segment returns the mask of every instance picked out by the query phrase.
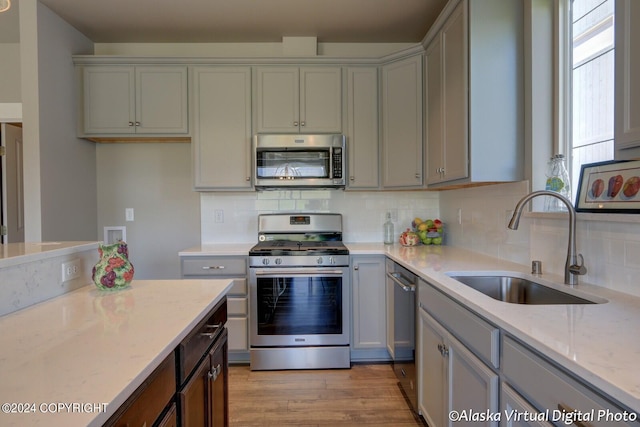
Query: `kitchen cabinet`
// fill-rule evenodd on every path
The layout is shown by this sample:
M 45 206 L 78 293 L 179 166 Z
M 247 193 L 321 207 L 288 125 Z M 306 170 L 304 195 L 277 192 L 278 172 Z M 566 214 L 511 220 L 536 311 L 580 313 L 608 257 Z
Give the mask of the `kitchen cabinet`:
M 359 361 L 368 360 L 388 360 L 389 356 L 386 350 L 385 282 L 385 256 L 355 255 L 351 257 L 351 270 L 353 322 L 351 359 Z
M 177 356 L 177 367 L 179 388 L 177 394 L 180 426 L 228 426 L 228 369 L 227 330 L 224 326 L 227 318 L 227 302 L 224 298 L 212 309 L 210 314 L 182 341 L 176 350 Z
M 188 114 L 187 67 L 178 65 L 164 66 L 159 65 L 147 66 L 121 65 L 84 65 L 82 69 L 83 83 L 82 123 L 81 136 L 119 136 L 188 135 Z
M 348 176 L 349 176 L 347 189 L 376 189 L 379 185 L 379 158 L 378 103 L 378 67 L 348 67 L 347 72 L 346 96 L 347 100 L 347 140 Z
M 445 23 L 442 29 L 426 49 L 425 56 L 425 75 L 426 97 L 425 120 L 426 124 L 426 182 L 430 184 L 466 178 L 468 174 L 467 164 L 468 160 L 468 114 L 467 93 L 465 89 L 468 85 L 467 62 L 467 33 L 465 24 L 466 16 L 465 9 L 461 3 Z
M 194 189 L 199 190 L 252 190 L 251 152 L 251 67 L 211 66 L 198 66 L 191 69 L 192 91 L 192 115 Z
M 228 348 L 230 362 L 249 362 L 249 303 L 247 273 L 247 256 L 182 256 L 181 261 L 181 275 L 183 279 L 222 278 L 228 278 L 233 279 L 233 284 L 227 295 L 227 316 L 226 327 L 228 331 Z
M 503 382 L 517 392 L 525 403 L 530 406 L 536 408 L 536 412 L 542 412 L 549 411 L 551 421 L 560 424 L 571 424 L 562 416 L 562 412 L 579 414 L 583 417 L 584 425 L 597 426 L 611 426 L 614 422 L 614 418 L 599 417 L 598 414 L 608 414 L 612 417 L 617 416 L 622 417 L 625 413 L 624 409 L 609 401 L 590 388 L 586 386 L 546 360 L 543 356 L 509 336 L 503 336 L 502 370 L 504 375 Z M 615 419 L 615 424 L 621 426 L 640 426 L 636 414 L 627 410 L 626 414 L 632 414 L 631 417 Z
M 637 47 L 640 43 L 640 28 L 632 23 L 640 21 L 640 3 L 630 0 L 616 0 L 615 7 L 615 96 L 614 132 L 615 136 L 616 159 L 630 159 L 637 158 L 640 145 L 640 82 L 637 78 L 640 72 L 640 51 Z
M 544 419 L 539 420 L 534 417 L 525 418 L 524 414 L 538 414 L 539 412 L 507 384 L 503 382 L 501 386 L 501 413 L 505 415 L 502 424 L 508 427 L 552 427 L 552 425 Z M 507 418 L 506 414 L 517 414 L 520 416 L 513 416 Z
M 176 387 L 175 362 L 175 356 L 173 351 L 154 371 L 132 395 L 105 424 L 106 427 L 122 427 L 132 425 L 154 425 L 156 420 L 164 422 L 171 418 L 171 411 L 175 409 L 174 399 Z M 163 411 L 167 413 L 161 417 Z
M 494 360 L 489 363 L 493 366 L 499 365 L 499 356 L 497 350 L 497 342 L 498 330 L 438 291 L 426 282 L 419 280 L 419 300 L 420 298 L 418 337 L 419 407 L 429 425 L 454 425 L 456 420 L 450 420 L 448 414 L 452 411 L 496 414 L 499 410 L 499 374 L 487 364 L 487 359 Z M 489 418 L 479 424 L 497 426 L 498 422 Z
M 416 55 L 411 57 L 389 63 L 382 66 L 382 91 L 381 95 L 382 111 L 382 184 L 385 189 L 419 188 L 423 183 L 423 132 L 423 118 L 422 55 Z
M 287 67 L 263 66 L 256 68 L 255 127 L 257 133 L 342 133 L 342 68 L 332 66 L 302 67 Z
M 425 151 L 426 187 L 441 187 L 473 183 L 523 180 L 524 151 L 523 147 L 524 127 L 523 4 L 509 0 L 498 0 L 480 3 L 462 0 L 449 3 L 425 38 Z

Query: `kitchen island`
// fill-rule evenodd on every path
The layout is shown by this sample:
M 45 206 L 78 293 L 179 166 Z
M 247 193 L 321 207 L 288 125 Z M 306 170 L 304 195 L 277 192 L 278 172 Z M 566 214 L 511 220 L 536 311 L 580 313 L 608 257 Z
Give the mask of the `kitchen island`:
M 3 406 L 0 415 L 0 426 L 99 426 L 109 419 L 131 395 L 225 296 L 232 284 L 232 280 L 215 280 L 165 280 L 133 281 L 130 287 L 121 291 L 103 292 L 92 286 L 87 286 L 10 314 L 0 317 L 0 402 Z

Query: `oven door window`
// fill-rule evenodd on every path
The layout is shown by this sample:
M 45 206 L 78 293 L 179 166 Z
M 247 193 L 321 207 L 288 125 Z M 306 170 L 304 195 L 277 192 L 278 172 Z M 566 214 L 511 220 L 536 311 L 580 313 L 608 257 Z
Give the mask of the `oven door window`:
M 257 171 L 257 177 L 262 179 L 269 178 L 289 179 L 304 178 L 330 178 L 330 152 L 327 150 L 309 150 L 299 151 L 289 150 L 287 151 L 259 151 L 256 153 Z
M 342 279 L 338 277 L 307 277 L 257 278 L 257 329 L 258 335 L 304 335 L 341 334 L 343 329 L 342 320 Z

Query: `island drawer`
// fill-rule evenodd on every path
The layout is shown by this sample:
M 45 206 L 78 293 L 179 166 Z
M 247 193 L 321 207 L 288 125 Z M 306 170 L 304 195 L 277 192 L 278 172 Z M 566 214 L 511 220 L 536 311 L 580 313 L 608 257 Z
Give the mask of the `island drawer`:
M 199 362 L 224 329 L 227 318 L 227 299 L 226 295 L 193 330 L 178 346 L 176 350 L 178 359 L 177 364 L 178 383 L 181 384 L 186 380 Z
M 213 256 L 205 257 L 182 257 L 182 277 L 193 276 L 246 276 L 247 264 L 247 259 L 243 256 Z
M 487 363 L 497 369 L 500 363 L 499 357 L 500 337 L 499 329 L 489 323 L 424 281 L 420 280 L 418 289 L 420 305 L 456 337 Z
M 509 385 L 516 390 L 541 412 L 548 412 L 550 421 L 559 424 L 572 424 L 567 417 L 571 414 L 575 420 L 581 421 L 576 417 L 582 417 L 583 425 L 598 426 L 640 426 L 640 423 L 617 418 L 625 416 L 625 411 L 619 408 L 592 389 L 550 363 L 512 338 L 505 335 L 503 342 L 503 349 L 502 370 Z M 626 412 L 634 419 L 633 412 Z M 563 417 L 563 412 L 570 414 Z
M 134 425 L 140 426 L 145 425 L 152 426 L 168 405 L 172 402 L 176 389 L 175 360 L 175 354 L 172 352 L 119 409 L 104 425 L 109 427 L 113 426 L 116 427 Z

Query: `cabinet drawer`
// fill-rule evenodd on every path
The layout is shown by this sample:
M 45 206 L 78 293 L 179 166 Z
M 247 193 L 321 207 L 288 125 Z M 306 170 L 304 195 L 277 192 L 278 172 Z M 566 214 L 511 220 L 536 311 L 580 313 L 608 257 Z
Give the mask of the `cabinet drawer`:
M 238 317 L 236 318 L 229 318 L 227 323 L 228 335 L 228 347 L 229 351 L 249 351 L 248 334 L 248 317 Z
M 246 276 L 246 270 L 247 266 L 246 257 L 243 256 L 239 257 L 182 257 L 182 276 Z
M 162 413 L 173 397 L 176 389 L 175 362 L 175 356 L 173 351 L 138 389 L 134 393 L 121 408 L 105 425 L 110 427 L 112 426 L 116 427 L 134 425 L 145 425 L 152 426 Z
M 229 316 L 247 316 L 248 314 L 247 302 L 247 298 L 241 298 L 227 297 L 227 308 Z
M 228 295 L 239 295 L 246 296 L 247 294 L 247 279 L 245 278 L 238 278 L 233 280 L 233 282 L 232 286 L 227 294 Z
M 625 413 L 606 399 L 551 364 L 509 337 L 504 337 L 502 370 L 506 377 L 509 384 L 527 399 L 540 411 L 548 411 L 552 422 L 563 424 L 564 420 L 561 416 L 563 407 L 567 412 L 576 411 L 589 417 L 593 414 L 593 418 L 585 419 L 585 424 L 595 426 L 611 426 L 613 419 L 599 418 L 599 414 L 610 414 L 611 417 Z M 639 422 L 616 422 L 615 426 L 640 426 Z
M 227 300 L 225 296 L 211 311 L 200 324 L 194 328 L 192 332 L 177 346 L 178 362 L 178 381 L 181 385 L 194 369 L 199 361 L 215 340 L 224 331 L 224 326 L 227 320 Z
M 480 318 L 425 282 L 420 279 L 419 290 L 420 305 L 447 328 L 450 332 L 486 362 L 495 368 L 499 368 L 499 329 Z

